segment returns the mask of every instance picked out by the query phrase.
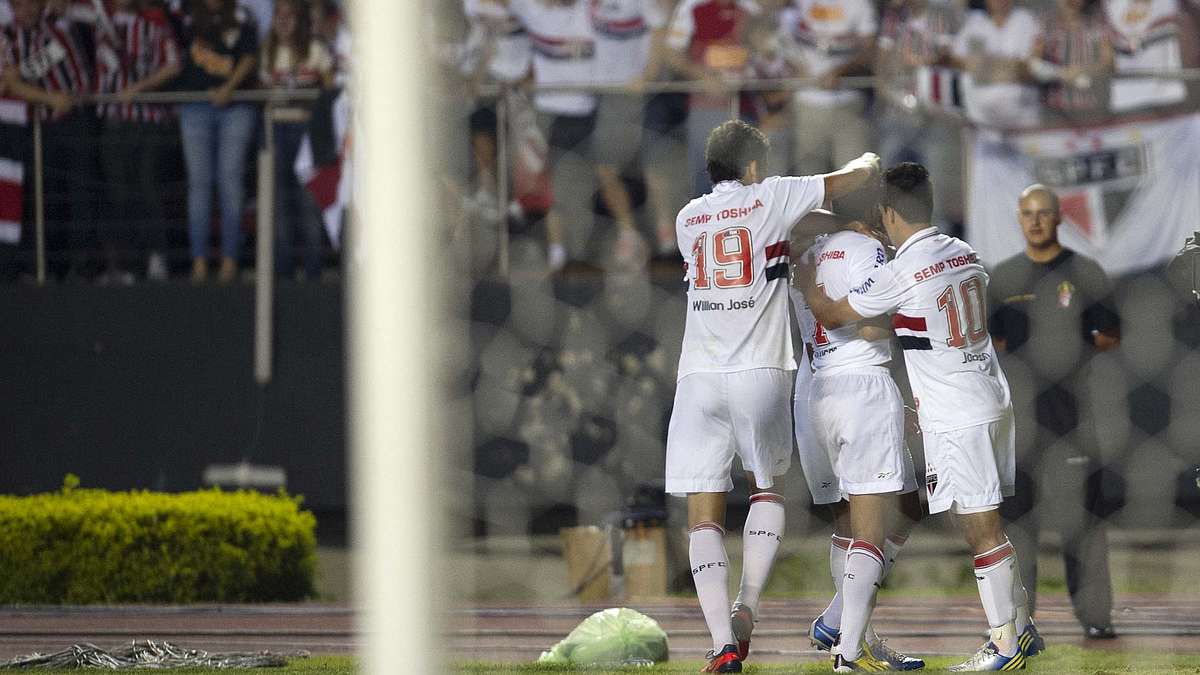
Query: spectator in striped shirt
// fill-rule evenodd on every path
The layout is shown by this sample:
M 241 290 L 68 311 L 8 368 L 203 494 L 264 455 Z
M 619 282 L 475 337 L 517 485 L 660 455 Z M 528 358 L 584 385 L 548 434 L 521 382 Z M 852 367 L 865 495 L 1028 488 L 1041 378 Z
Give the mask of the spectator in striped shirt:
M 885 7 L 875 60 L 875 69 L 879 83 L 876 92 L 878 99 L 877 133 L 883 162 L 890 165 L 913 160 L 928 167 L 933 176 L 961 176 L 960 122 L 946 114 L 946 109 L 954 107 L 955 73 L 937 65 L 947 57 L 962 22 L 965 8 L 960 0 L 893 0 Z M 962 180 L 947 179 L 941 182 L 934 195 L 933 225 L 950 234 L 955 224 L 962 222 Z
M 1043 20 L 1044 33 L 1037 39 L 1029 69 L 1034 78 L 1041 83 L 1045 120 L 1051 124 L 1092 119 L 1107 114 L 1110 78 L 1115 66 L 1115 54 L 1112 41 L 1112 31 L 1108 26 L 1098 0 L 1057 0 L 1056 9 Z
M 44 0 L 13 0 L 14 23 L 4 30 L 9 47 L 5 56 L 4 79 L 10 95 L 41 106 L 38 113 L 43 127 L 44 186 L 48 249 L 51 253 L 48 271 L 57 276 L 74 278 L 92 276 L 94 272 L 89 266 L 90 253 L 95 249 L 95 203 L 92 185 L 95 175 L 94 145 L 88 141 L 94 137 L 94 118 L 75 109 L 74 99 L 92 91 L 92 74 L 88 57 L 81 47 L 77 33 L 65 18 L 46 9 Z M 26 167 L 27 175 L 34 175 L 32 167 Z
M 253 79 L 257 59 L 258 45 L 254 26 L 245 13 L 236 6 L 236 0 L 196 0 L 192 5 L 186 32 L 186 56 L 179 86 L 187 91 L 207 91 L 210 100 L 184 104 L 179 107 L 181 136 L 188 176 L 188 220 L 193 283 L 207 280 L 212 197 L 215 185 L 219 197 L 221 218 L 221 263 L 218 279 L 225 284 L 236 279 L 239 254 L 247 153 L 256 129 L 256 109 L 251 104 L 232 102 L 233 93 Z
M 172 141 L 171 110 L 167 105 L 132 102 L 136 95 L 161 88 L 175 78 L 182 70 L 179 47 L 165 12 L 148 0 L 114 0 L 109 21 L 115 44 L 107 45 L 116 58 L 104 58 L 104 40 L 97 40 L 97 69 L 100 93 L 119 95 L 121 102 L 100 105 L 98 111 L 103 122 L 101 163 L 109 193 L 109 213 L 100 232 L 108 267 L 105 277 L 112 281 L 130 282 L 129 261 L 119 259 L 118 244 L 139 244 L 147 250 L 146 277 L 153 280 L 167 279 L 166 253 L 167 246 L 163 183 L 161 177 L 164 157 Z
M 320 274 L 322 243 L 321 221 L 313 198 L 298 180 L 294 168 L 300 147 L 308 128 L 309 106 L 301 104 L 288 104 L 273 108 L 274 169 L 275 173 L 275 248 L 277 272 L 284 277 L 294 276 L 296 268 L 294 244 L 299 243 L 304 275 L 315 280 Z M 273 18 L 262 52 L 260 78 L 265 86 L 282 89 L 331 87 L 333 79 L 333 59 L 327 48 L 312 35 L 309 9 L 302 0 L 276 0 Z

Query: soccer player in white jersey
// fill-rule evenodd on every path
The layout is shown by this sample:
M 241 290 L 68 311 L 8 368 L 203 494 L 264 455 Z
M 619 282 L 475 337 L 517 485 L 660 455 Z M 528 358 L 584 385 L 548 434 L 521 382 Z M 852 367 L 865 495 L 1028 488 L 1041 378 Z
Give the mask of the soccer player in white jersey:
M 950 669 L 954 671 L 1014 670 L 1025 667 L 1027 638 L 1033 635 L 1014 552 L 1004 532 L 998 509 L 1004 496 L 1012 496 L 1015 474 L 1013 417 L 1008 384 L 998 364 L 986 325 L 987 274 L 974 251 L 963 241 L 940 233 L 931 225 L 932 190 L 926 170 L 918 164 L 903 163 L 885 171 L 880 211 L 884 227 L 897 249 L 894 258 L 840 300 L 832 300 L 816 284 L 811 268 L 799 266 L 797 275 L 812 312 L 827 330 L 849 325 L 864 319 L 894 313 L 892 324 L 902 347 L 924 438 L 930 514 L 953 510 L 975 555 L 974 570 L 983 606 L 990 626 L 989 640 L 972 658 Z
M 683 207 L 676 219 L 677 240 L 687 266 L 687 315 L 674 406 L 669 426 L 666 457 L 666 492 L 688 497 L 689 553 L 694 583 L 714 643 L 706 672 L 739 672 L 748 647 L 748 630 L 743 630 L 746 645 L 735 645 L 728 591 L 727 553 L 723 544 L 726 495 L 733 485 L 729 474 L 735 453 L 749 475 L 752 495 L 744 532 L 744 564 L 737 607 L 748 611 L 750 627 L 757 615 L 759 598 L 779 546 L 784 526 L 784 508 L 775 482 L 789 467 L 791 450 L 790 397 L 795 368 L 788 315 L 789 239 L 794 224 L 829 198 L 855 190 L 877 172 L 878 158 L 869 152 L 830 175 L 765 178 L 768 143 L 761 131 L 736 119 L 714 128 L 706 144 L 706 164 L 714 189 Z
M 830 505 L 835 516 L 830 561 L 836 592 L 827 609 L 813 621 L 809 634 L 815 646 L 834 651 L 834 671 L 879 670 L 916 670 L 924 667 L 924 662 L 892 650 L 868 626 L 878 585 L 889 572 L 920 510 L 912 459 L 905 444 L 903 400 L 888 368 L 892 358 L 890 325 L 868 320 L 828 330 L 814 319 L 799 291 L 793 288 L 793 302 L 813 374 L 811 379 L 798 375 L 795 407 L 798 452 L 815 503 Z M 803 255 L 815 269 L 815 284 L 830 296 L 840 298 L 861 285 L 888 260 L 880 238 L 863 221 L 878 220 L 858 213 L 845 230 L 821 238 Z M 904 517 L 900 512 L 898 494 L 905 495 Z

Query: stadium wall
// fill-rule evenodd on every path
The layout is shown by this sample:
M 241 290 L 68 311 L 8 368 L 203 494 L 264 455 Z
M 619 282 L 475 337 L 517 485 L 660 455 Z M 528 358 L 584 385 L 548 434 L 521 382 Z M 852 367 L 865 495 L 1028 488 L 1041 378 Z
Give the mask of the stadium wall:
M 253 379 L 254 286 L 144 284 L 126 288 L 100 288 L 81 285 L 0 287 L 0 314 L 9 323 L 0 347 L 0 493 L 24 494 L 57 489 L 68 471 L 81 477 L 83 486 L 116 489 L 146 488 L 171 491 L 198 488 L 205 466 L 247 461 L 286 468 L 288 491 L 306 496 L 306 507 L 318 511 L 343 509 L 346 503 L 342 297 L 341 285 L 280 283 L 277 287 L 274 380 L 261 390 Z

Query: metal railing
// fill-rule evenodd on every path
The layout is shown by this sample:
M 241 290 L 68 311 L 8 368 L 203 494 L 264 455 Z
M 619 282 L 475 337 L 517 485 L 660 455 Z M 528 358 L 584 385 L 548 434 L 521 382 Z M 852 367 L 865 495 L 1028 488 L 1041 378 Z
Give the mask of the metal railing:
M 322 94 L 320 89 L 299 89 L 294 90 L 243 90 L 232 93 L 231 102 L 262 104 L 265 144 L 259 152 L 257 164 L 257 223 L 255 278 L 256 295 L 255 306 L 255 349 L 254 376 L 258 385 L 266 385 L 272 378 L 272 364 L 274 277 L 274 155 L 275 141 L 272 131 L 274 106 L 295 102 L 312 102 Z M 38 106 L 30 106 L 33 139 L 35 256 L 36 281 L 39 286 L 45 284 L 47 271 L 43 141 L 42 119 Z M 111 94 L 92 94 L 75 98 L 78 105 L 92 105 L 116 103 L 179 104 L 211 101 L 209 92 L 177 92 L 162 91 L 141 93 L 127 98 Z

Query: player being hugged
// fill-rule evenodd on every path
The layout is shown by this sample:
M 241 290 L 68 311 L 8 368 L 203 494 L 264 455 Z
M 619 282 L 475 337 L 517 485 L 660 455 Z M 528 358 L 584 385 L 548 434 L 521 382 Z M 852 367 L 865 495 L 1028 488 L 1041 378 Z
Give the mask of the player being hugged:
M 707 141 L 706 164 L 714 189 L 683 207 L 676 219 L 677 241 L 686 262 L 687 316 L 666 453 L 666 492 L 688 498 L 689 552 L 694 584 L 714 643 L 706 672 L 740 672 L 763 589 L 781 541 L 784 525 L 783 497 L 777 492 L 776 479 L 789 468 L 791 449 L 790 391 L 796 366 L 793 355 L 788 314 L 789 240 L 793 226 L 828 197 L 838 197 L 859 187 L 878 171 L 878 157 L 869 152 L 836 172 L 819 176 L 765 178 L 768 142 L 761 131 L 737 119 L 714 128 Z M 733 488 L 730 474 L 735 453 L 748 473 L 753 497 L 745 525 L 743 574 L 736 607 L 731 611 L 728 595 L 728 561 L 724 545 L 725 493 Z M 731 614 L 737 617 L 739 633 L 736 646 Z
M 885 171 L 880 217 L 897 250 L 894 257 L 843 298 L 834 302 L 818 287 L 811 267 L 799 266 L 797 276 L 814 316 L 828 331 L 873 317 L 894 313 L 892 324 L 903 350 L 924 439 L 930 514 L 953 510 L 974 553 L 975 578 L 990 627 L 990 639 L 971 659 L 951 668 L 952 672 L 1023 669 L 1027 655 L 1022 647 L 1037 632 L 1028 618 L 1025 590 L 1016 567 L 1015 553 L 1003 530 L 998 509 L 1003 497 L 1013 495 L 1015 472 L 1014 424 L 1008 384 L 999 366 L 986 325 L 987 274 L 973 250 L 965 242 L 943 234 L 929 225 L 932 208 L 932 190 L 926 169 L 918 164 L 903 163 Z
M 869 626 L 878 584 L 886 577 L 921 510 L 912 458 L 905 444 L 903 399 L 888 369 L 892 359 L 892 329 L 886 322 L 867 320 L 829 329 L 814 319 L 800 292 L 793 288 L 793 305 L 809 357 L 811 374 L 797 373 L 795 422 L 798 453 L 815 504 L 829 504 L 835 516 L 830 561 L 836 592 L 827 609 L 811 623 L 810 638 L 816 647 L 834 652 L 834 672 L 865 670 L 916 670 L 924 667 L 924 662 L 891 649 Z M 873 198 L 849 200 L 847 229 L 821 238 L 799 258 L 815 270 L 815 285 L 833 298 L 844 298 L 853 288 L 861 288 L 888 259 L 880 234 L 866 223 L 879 221 L 871 213 L 878 203 Z M 840 217 L 816 211 L 805 219 Z M 903 494 L 903 509 L 897 496 Z

